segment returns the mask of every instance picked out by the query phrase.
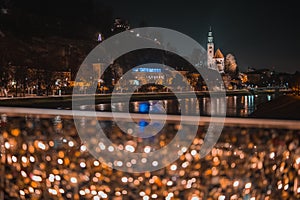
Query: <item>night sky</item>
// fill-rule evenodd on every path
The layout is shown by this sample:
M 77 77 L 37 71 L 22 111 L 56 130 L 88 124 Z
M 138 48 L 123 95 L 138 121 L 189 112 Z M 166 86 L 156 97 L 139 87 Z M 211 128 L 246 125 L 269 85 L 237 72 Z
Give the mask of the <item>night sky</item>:
M 251 4 L 244 1 L 232 1 L 228 0 L 220 1 L 175 1 L 157 0 L 145 1 L 139 0 L 121 1 L 113 0 L 105 1 L 99 0 L 104 4 L 112 7 L 114 16 L 129 20 L 132 27 L 137 27 L 143 20 L 149 26 L 169 28 L 179 31 L 193 38 L 206 48 L 208 26 L 212 26 L 214 37 L 215 47 L 220 48 L 224 55 L 231 53 L 235 55 L 239 67 L 243 71 L 250 67 L 258 69 L 264 68 L 273 69 L 280 72 L 288 72 L 293 73 L 300 68 L 300 60 L 298 57 L 300 54 L 300 26 L 298 21 L 300 18 L 300 11 L 295 1 L 251 1 Z

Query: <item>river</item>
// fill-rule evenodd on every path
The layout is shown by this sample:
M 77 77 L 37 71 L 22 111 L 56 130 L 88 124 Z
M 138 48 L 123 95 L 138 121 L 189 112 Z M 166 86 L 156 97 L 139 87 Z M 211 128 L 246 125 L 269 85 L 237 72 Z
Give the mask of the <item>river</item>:
M 189 98 L 176 100 L 159 100 L 137 101 L 130 102 L 129 107 L 129 111 L 133 113 L 138 113 L 148 111 L 152 113 L 156 113 L 160 114 L 165 113 L 172 114 L 193 115 L 197 114 L 197 110 L 201 112 L 199 113 L 204 116 L 210 116 L 212 111 L 216 110 L 221 112 L 221 109 L 226 109 L 226 116 L 233 117 L 248 117 L 251 113 L 255 111 L 258 105 L 265 103 L 274 99 L 275 95 L 262 94 L 260 95 L 243 95 L 227 96 L 226 99 L 226 108 L 225 108 L 217 102 L 213 107 L 209 97 L 201 97 L 197 99 L 193 98 Z M 105 103 L 96 105 L 96 111 L 105 111 L 126 112 L 126 105 L 123 101 L 118 103 Z

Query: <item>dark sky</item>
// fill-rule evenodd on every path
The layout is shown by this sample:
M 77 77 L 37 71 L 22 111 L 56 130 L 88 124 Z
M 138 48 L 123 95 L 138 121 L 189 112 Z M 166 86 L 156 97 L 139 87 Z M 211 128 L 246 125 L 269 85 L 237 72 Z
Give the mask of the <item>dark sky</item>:
M 162 27 L 176 30 L 188 35 L 206 47 L 208 28 L 212 26 L 216 48 L 220 48 L 224 54 L 230 53 L 234 54 L 240 68 L 245 71 L 248 67 L 274 69 L 277 71 L 294 73 L 300 66 L 300 32 L 300 10 L 295 1 L 248 1 L 238 0 L 234 1 L 230 0 L 216 1 L 191 1 L 187 0 L 183 1 L 152 0 L 147 1 L 141 0 L 137 1 L 133 0 L 124 1 L 110 0 L 105 1 L 99 0 L 105 4 L 112 7 L 114 11 L 114 17 L 120 17 L 129 20 L 132 27 L 137 27 L 141 21 L 146 21 L 148 26 Z

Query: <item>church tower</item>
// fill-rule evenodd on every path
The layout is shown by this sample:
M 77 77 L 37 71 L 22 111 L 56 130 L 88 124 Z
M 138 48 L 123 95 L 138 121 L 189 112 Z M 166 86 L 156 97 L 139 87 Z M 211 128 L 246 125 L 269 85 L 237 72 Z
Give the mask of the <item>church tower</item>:
M 214 48 L 213 37 L 211 27 L 210 28 L 208 34 L 207 52 L 207 64 L 209 68 L 214 68 L 214 63 L 215 65 L 214 58 Z

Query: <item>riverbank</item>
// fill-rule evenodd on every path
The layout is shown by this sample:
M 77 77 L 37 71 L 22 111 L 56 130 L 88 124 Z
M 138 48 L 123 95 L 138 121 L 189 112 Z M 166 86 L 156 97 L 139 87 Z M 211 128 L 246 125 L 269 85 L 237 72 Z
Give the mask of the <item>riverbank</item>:
M 0 98 L 0 106 L 17 107 L 26 107 L 49 108 L 72 108 L 72 95 L 64 95 L 60 96 L 56 95 L 54 96 L 37 96 L 15 97 L 6 97 Z M 199 97 L 209 97 L 210 95 L 209 91 L 198 91 L 196 92 L 177 92 L 175 96 L 175 94 L 171 92 L 161 92 L 139 93 L 130 94 L 126 93 L 122 93 L 114 94 L 114 102 L 123 102 L 126 97 L 131 96 L 130 101 L 163 100 L 182 98 L 191 98 L 196 96 Z M 273 94 L 276 92 L 273 90 L 263 90 L 251 91 L 245 89 L 241 90 L 232 90 L 226 91 L 226 96 L 243 96 L 252 95 L 269 94 Z M 112 95 L 110 94 L 99 94 L 95 96 L 95 104 L 110 103 Z M 85 101 L 88 99 L 90 99 L 92 94 L 83 94 L 81 95 L 76 95 L 76 100 L 80 105 L 80 101 Z M 281 94 L 289 93 L 289 91 L 280 91 Z M 222 94 L 215 90 L 214 94 Z
M 0 101 L 0 106 L 17 107 L 45 108 L 57 108 L 72 109 L 72 101 L 78 105 L 83 104 L 94 96 L 95 100 L 95 104 L 111 103 L 112 94 L 96 94 L 98 95 L 90 94 L 84 94 L 80 95 L 74 95 L 74 99 L 72 95 L 54 96 L 40 96 L 34 97 L 30 96 L 28 97 L 6 98 L 2 98 Z M 130 94 L 130 100 L 134 101 L 162 100 L 192 98 L 196 96 L 199 97 L 209 97 L 210 93 L 207 91 L 202 91 L 200 92 L 179 92 L 175 94 L 171 92 L 162 92 L 140 93 L 129 94 L 127 93 L 118 93 L 113 95 L 114 102 L 124 102 Z M 226 92 L 226 95 L 250 95 L 251 93 L 246 90 L 238 90 Z M 217 92 L 213 92 L 216 94 L 221 94 L 223 93 Z

